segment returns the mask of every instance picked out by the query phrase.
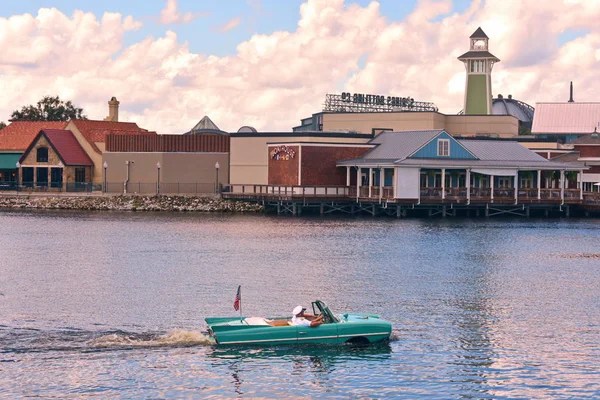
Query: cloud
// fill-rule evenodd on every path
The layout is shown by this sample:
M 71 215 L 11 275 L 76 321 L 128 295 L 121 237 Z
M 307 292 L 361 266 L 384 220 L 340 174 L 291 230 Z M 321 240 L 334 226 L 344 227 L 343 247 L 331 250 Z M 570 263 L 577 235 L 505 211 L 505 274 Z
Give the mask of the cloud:
M 206 13 L 194 13 L 190 12 L 182 13 L 178 11 L 177 4 L 177 0 L 167 0 L 165 8 L 161 10 L 160 15 L 159 22 L 162 24 L 188 23 L 201 16 L 206 15 Z
M 240 18 L 239 16 L 232 19 L 226 23 L 219 27 L 219 32 L 224 33 L 229 31 L 235 28 L 239 25 L 241 21 L 241 16 Z
M 454 113 L 462 109 L 465 73 L 463 64 L 455 58 L 468 50 L 470 34 L 480 25 L 490 38 L 490 51 L 503 61 L 493 66 L 493 94 L 509 94 L 532 105 L 540 101 L 566 101 L 569 81 L 574 80 L 576 101 L 598 101 L 600 90 L 600 25 L 600 2 L 596 0 L 557 2 L 520 2 L 518 6 L 499 0 L 475 1 L 463 13 L 452 12 L 446 1 L 421 1 L 405 20 L 393 23 L 382 14 L 379 4 L 374 1 L 365 6 L 346 3 L 342 0 L 307 0 L 301 7 L 296 30 L 254 35 L 238 44 L 234 55 L 219 57 L 193 53 L 174 31 L 169 30 L 161 37 L 148 37 L 129 46 L 123 46 L 124 33 L 140 26 L 133 18 L 109 12 L 99 19 L 90 13 L 78 12 L 69 17 L 54 9 L 41 9 L 36 16 L 25 14 L 0 19 L 0 85 L 4 88 L 0 103 L 0 120 L 6 120 L 13 110 L 35 102 L 44 95 L 59 95 L 82 107 L 90 118 L 103 119 L 108 113 L 106 101 L 115 95 L 121 102 L 120 118 L 162 133 L 183 133 L 206 114 L 223 130 L 234 131 L 243 125 L 251 125 L 260 130 L 289 130 L 303 118 L 321 110 L 325 94 L 343 90 L 414 97 L 417 101 L 433 101 L 442 112 Z M 559 38 L 567 30 L 584 32 L 582 36 L 561 44 Z

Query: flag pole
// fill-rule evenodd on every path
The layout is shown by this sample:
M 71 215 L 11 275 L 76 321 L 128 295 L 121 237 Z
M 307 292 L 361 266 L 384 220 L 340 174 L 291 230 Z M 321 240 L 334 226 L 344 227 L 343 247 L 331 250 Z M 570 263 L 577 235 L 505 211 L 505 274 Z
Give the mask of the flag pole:
M 242 315 L 242 301 L 241 288 L 241 284 L 240 286 L 240 297 L 239 301 L 240 305 L 240 322 L 243 322 Z

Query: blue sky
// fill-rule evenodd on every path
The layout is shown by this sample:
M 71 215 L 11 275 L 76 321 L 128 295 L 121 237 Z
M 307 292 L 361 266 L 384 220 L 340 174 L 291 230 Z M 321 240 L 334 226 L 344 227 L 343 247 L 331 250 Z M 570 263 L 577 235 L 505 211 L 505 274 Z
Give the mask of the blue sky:
M 169 29 L 175 31 L 180 39 L 188 42 L 191 52 L 221 56 L 235 53 L 236 46 L 256 33 L 267 34 L 280 30 L 295 31 L 298 22 L 300 6 L 304 0 L 178 0 L 179 12 L 207 13 L 188 24 L 163 25 L 158 23 L 156 18 L 167 2 L 163 0 L 110 0 L 85 2 L 72 0 L 29 0 L 4 2 L 0 15 L 7 17 L 17 14 L 29 13 L 36 15 L 38 9 L 55 7 L 69 16 L 76 10 L 92 12 L 100 18 L 104 12 L 118 12 L 125 15 L 130 15 L 143 22 L 144 26 L 139 31 L 128 32 L 125 38 L 127 45 L 135 43 L 149 36 L 157 37 L 162 36 Z M 404 19 L 416 6 L 418 0 L 380 0 L 381 13 L 390 21 L 399 21 Z M 240 26 L 225 33 L 218 33 L 218 27 L 237 17 L 241 18 Z M 470 0 L 454 0 L 452 12 L 462 12 L 470 6 Z M 347 1 L 347 4 L 357 3 L 363 6 L 369 4 L 370 0 Z

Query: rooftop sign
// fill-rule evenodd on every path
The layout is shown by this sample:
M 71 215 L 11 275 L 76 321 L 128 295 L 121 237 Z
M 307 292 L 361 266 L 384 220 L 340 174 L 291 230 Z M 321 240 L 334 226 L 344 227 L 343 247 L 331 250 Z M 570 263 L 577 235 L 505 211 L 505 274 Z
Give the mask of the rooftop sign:
M 410 97 L 401 97 L 380 95 L 344 92 L 340 94 L 327 94 L 324 106 L 323 111 L 328 112 L 383 112 L 406 111 L 438 111 L 437 107 L 432 103 L 418 102 Z

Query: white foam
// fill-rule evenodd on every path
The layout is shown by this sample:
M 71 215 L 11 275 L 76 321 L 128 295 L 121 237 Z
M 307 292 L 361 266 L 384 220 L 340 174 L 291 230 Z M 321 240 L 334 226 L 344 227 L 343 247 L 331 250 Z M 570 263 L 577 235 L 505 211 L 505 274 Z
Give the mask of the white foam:
M 140 347 L 185 346 L 211 345 L 215 343 L 211 337 L 201 332 L 176 329 L 165 334 L 159 335 L 116 333 L 107 335 L 91 340 L 88 344 L 93 347 L 99 347 L 103 348 L 110 347 Z

